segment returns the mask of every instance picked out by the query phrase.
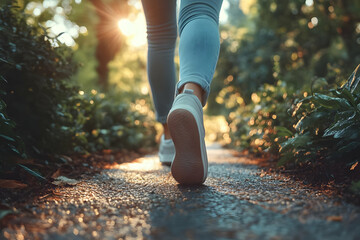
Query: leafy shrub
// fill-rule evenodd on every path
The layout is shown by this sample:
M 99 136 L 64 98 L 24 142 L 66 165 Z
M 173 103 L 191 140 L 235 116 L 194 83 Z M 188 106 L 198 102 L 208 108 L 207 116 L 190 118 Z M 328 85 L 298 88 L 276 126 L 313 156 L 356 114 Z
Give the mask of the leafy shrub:
M 69 124 L 65 127 L 66 131 L 73 133 L 74 138 L 73 145 L 74 150 L 78 152 L 88 151 L 89 152 L 98 151 L 104 149 L 136 149 L 142 146 L 150 146 L 154 144 L 154 139 L 155 133 L 154 122 L 150 120 L 148 116 L 137 111 L 133 105 L 123 102 L 120 92 L 98 93 L 94 90 L 88 93 L 81 91 L 76 95 L 70 98 L 68 103 L 64 106 L 67 113 L 64 117 Z M 135 103 L 139 108 L 145 108 L 138 103 Z
M 0 155 L 4 158 L 8 158 L 11 156 L 16 156 L 27 157 L 24 153 L 24 145 L 21 139 L 15 132 L 15 122 L 10 119 L 7 115 L 6 110 L 6 105 L 4 101 L 0 98 Z M 4 96 L 4 92 L 0 92 L 0 96 Z M 1 163 L 0 161 L 0 169 L 1 167 L 2 161 Z
M 300 119 L 295 126 L 296 134 L 291 138 L 281 144 L 281 159 L 280 163 L 283 164 L 294 159 L 299 163 L 304 162 L 325 162 L 326 164 L 339 163 L 346 164 L 350 166 L 356 163 L 360 160 L 360 93 L 357 87 L 360 80 L 359 65 L 347 82 L 343 87 L 323 93 L 317 93 L 299 101 L 298 107 L 294 109 L 293 115 Z
M 0 144 L 1 164 L 12 161 L 12 157 L 36 156 L 41 159 L 43 155 L 49 156 L 78 152 L 82 153 L 96 151 L 106 148 L 119 149 L 123 148 L 134 149 L 154 143 L 154 125 L 145 114 L 138 111 L 144 108 L 142 103 L 129 104 L 124 102 L 119 92 L 98 93 L 94 90 L 89 93 L 85 93 L 74 83 L 68 79 L 77 70 L 77 64 L 73 61 L 71 49 L 62 45 L 54 38 L 47 36 L 46 30 L 28 25 L 26 21 L 27 17 L 13 5 L 12 1 L 8 1 L 0 10 Z M 47 162 L 54 158 L 45 157 Z
M 324 89 L 324 79 L 318 79 L 321 87 L 317 89 L 314 82 L 312 89 L 316 92 L 307 97 L 307 92 L 301 93 L 290 88 L 283 82 L 279 82 L 276 86 L 264 85 L 259 92 L 252 94 L 252 103 L 238 108 L 229 115 L 232 142 L 233 146 L 258 153 L 271 152 L 278 160 L 278 165 L 293 166 L 307 166 L 315 170 L 318 175 L 324 174 L 333 178 L 348 176 L 348 180 L 355 180 L 350 189 L 358 195 L 359 190 L 360 134 L 360 91 L 358 86 L 360 81 L 360 64 L 346 83 L 340 89 Z
M 55 48 L 51 45 L 57 41 L 53 38 L 51 43 L 45 33 L 41 33 L 41 29 L 30 26 L 26 24 L 26 17 L 10 3 L 0 10 L 0 22 L 1 26 L 0 31 L 0 71 L 1 77 L 6 80 L 2 83 L 1 88 L 5 94 L 3 99 L 7 106 L 7 111 L 8 115 L 16 124 L 16 133 L 24 140 L 27 152 L 32 153 L 46 152 L 51 153 L 64 151 L 61 142 L 67 141 L 61 128 L 62 123 L 58 121 L 64 113 L 61 110 L 61 105 L 65 103 L 69 97 L 75 94 L 76 88 L 70 85 L 65 79 L 75 72 L 76 64 L 72 61 L 70 48 L 60 47 Z
M 303 1 L 293 0 L 257 0 L 255 1 L 240 1 L 240 5 L 246 16 L 237 8 L 239 1 L 229 1 L 230 5 L 228 12 L 230 23 L 221 28 L 221 54 L 212 85 L 213 92 L 209 99 L 209 112 L 218 113 L 223 113 L 223 109 L 218 106 L 214 93 L 219 92 L 225 84 L 233 87 L 241 96 L 246 104 L 251 104 L 250 98 L 253 92 L 257 92 L 263 84 L 275 84 L 278 78 L 285 82 L 290 86 L 296 89 L 303 89 L 312 82 L 313 77 L 317 78 L 321 77 L 326 78 L 329 83 L 337 83 L 338 78 L 344 79 L 360 60 L 359 33 L 356 29 L 358 25 L 357 17 L 360 7 L 359 1 L 351 0 L 345 4 L 341 1 L 317 1 L 312 4 L 307 4 Z M 333 75 L 332 68 L 336 70 L 336 75 Z
M 294 133 L 290 130 L 296 121 L 289 116 L 288 110 L 291 106 L 293 101 L 300 93 L 287 86 L 285 82 L 278 81 L 276 85 L 265 84 L 258 92 L 251 94 L 252 103 L 245 106 L 241 106 L 229 114 L 230 130 L 230 134 L 233 146 L 242 149 L 247 149 L 253 152 L 262 152 L 266 150 L 274 154 L 277 154 L 280 147 L 279 143 Z
M 265 85 L 257 92 L 252 94 L 252 103 L 238 108 L 229 114 L 232 143 L 235 147 L 245 148 L 255 152 L 266 150 L 276 154 L 280 151 L 281 155 L 280 165 L 293 160 L 298 163 L 308 161 L 315 161 L 322 159 L 333 161 L 346 158 L 344 161 L 348 164 L 353 164 L 357 162 L 360 156 L 358 151 L 360 147 L 360 94 L 357 86 L 360 80 L 359 66 L 344 86 L 336 90 L 332 89 L 320 91 L 304 98 L 299 97 L 302 95 L 307 96 L 307 92 L 294 91 L 283 82 L 279 81 L 276 86 L 270 85 Z

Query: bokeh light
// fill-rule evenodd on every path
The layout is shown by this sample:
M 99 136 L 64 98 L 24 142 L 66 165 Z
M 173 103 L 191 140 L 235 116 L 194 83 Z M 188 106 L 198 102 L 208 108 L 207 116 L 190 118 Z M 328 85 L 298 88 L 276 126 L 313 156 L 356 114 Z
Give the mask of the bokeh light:
M 146 30 L 146 24 L 144 16 L 145 15 L 141 12 L 142 13 L 138 13 L 136 17 L 132 20 L 128 18 L 124 19 L 120 19 L 118 22 L 118 26 L 122 34 L 124 34 L 127 38 L 128 43 L 132 46 L 138 47 L 143 46 L 145 45 L 147 41 Z

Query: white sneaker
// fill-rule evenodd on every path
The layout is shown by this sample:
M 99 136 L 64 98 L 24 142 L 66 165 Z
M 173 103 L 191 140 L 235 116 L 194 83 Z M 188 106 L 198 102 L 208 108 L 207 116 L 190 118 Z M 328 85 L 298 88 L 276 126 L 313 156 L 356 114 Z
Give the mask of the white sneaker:
M 162 163 L 170 166 L 174 158 L 175 154 L 175 148 L 172 139 L 165 139 L 164 135 L 162 135 L 160 139 L 159 153 L 158 153 L 161 164 Z
M 205 134 L 203 123 L 203 112 L 202 105 L 198 98 L 193 94 L 193 90 L 185 89 L 183 93 L 179 94 L 175 99 L 167 119 L 168 126 L 175 146 L 175 157 L 171 167 L 172 174 L 175 180 L 181 184 L 201 184 L 206 180 L 208 168 L 208 163 L 205 142 L 204 140 Z

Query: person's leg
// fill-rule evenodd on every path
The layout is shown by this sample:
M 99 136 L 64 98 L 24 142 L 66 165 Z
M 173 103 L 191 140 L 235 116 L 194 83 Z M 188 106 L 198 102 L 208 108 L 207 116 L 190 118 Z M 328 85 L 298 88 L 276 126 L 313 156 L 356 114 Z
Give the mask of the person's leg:
M 150 85 L 154 104 L 156 112 L 156 120 L 163 124 L 165 138 L 171 138 L 167 128 L 166 119 L 173 102 L 176 79 L 174 60 L 174 54 L 176 43 L 177 34 L 176 13 L 176 0 L 142 0 L 143 7 L 147 23 L 148 53 L 147 68 L 148 78 Z
M 179 22 L 180 42 L 179 50 L 180 64 L 180 80 L 177 86 L 177 94 L 172 107 L 168 116 L 169 129 L 175 146 L 176 151 L 174 159 L 171 166 L 171 172 L 176 181 L 182 184 L 201 184 L 207 179 L 208 163 L 205 142 L 205 131 L 203 123 L 203 107 L 206 103 L 207 98 L 209 93 L 210 85 L 215 69 L 218 58 L 220 45 L 218 26 L 219 14 L 222 2 L 221 0 L 182 0 L 180 10 Z
M 203 107 L 206 103 L 210 88 L 210 86 L 217 62 L 219 54 L 220 44 L 218 25 L 219 19 L 219 14 L 223 0 L 182 0 L 181 2 L 179 20 L 179 27 L 180 43 L 179 47 L 180 67 L 180 79 L 177 85 L 177 91 L 178 93 L 185 89 L 194 89 L 194 94 L 199 97 Z

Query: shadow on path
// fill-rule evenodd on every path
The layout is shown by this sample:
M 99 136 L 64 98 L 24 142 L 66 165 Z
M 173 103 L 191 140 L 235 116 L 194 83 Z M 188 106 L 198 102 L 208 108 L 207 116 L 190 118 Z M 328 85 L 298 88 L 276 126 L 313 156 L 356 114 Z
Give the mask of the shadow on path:
M 64 187 L 59 189 L 59 199 L 39 199 L 30 210 L 26 220 L 33 219 L 34 226 L 44 226 L 41 231 L 33 231 L 29 228 L 17 229 L 3 229 L 1 233 L 12 237 L 19 233 L 30 238 L 53 239 L 357 239 L 360 234 L 360 208 L 331 198 L 320 192 L 309 189 L 299 183 L 277 174 L 265 174 L 255 165 L 244 165 L 242 160 L 233 156 L 229 150 L 222 149 L 217 145 L 212 145 L 208 147 L 209 163 L 209 176 L 204 185 L 190 187 L 178 185 L 171 176 L 169 167 L 160 164 L 156 155 L 145 156 L 132 162 L 113 166 L 73 187 Z M 42 217 L 34 219 L 31 210 Z

